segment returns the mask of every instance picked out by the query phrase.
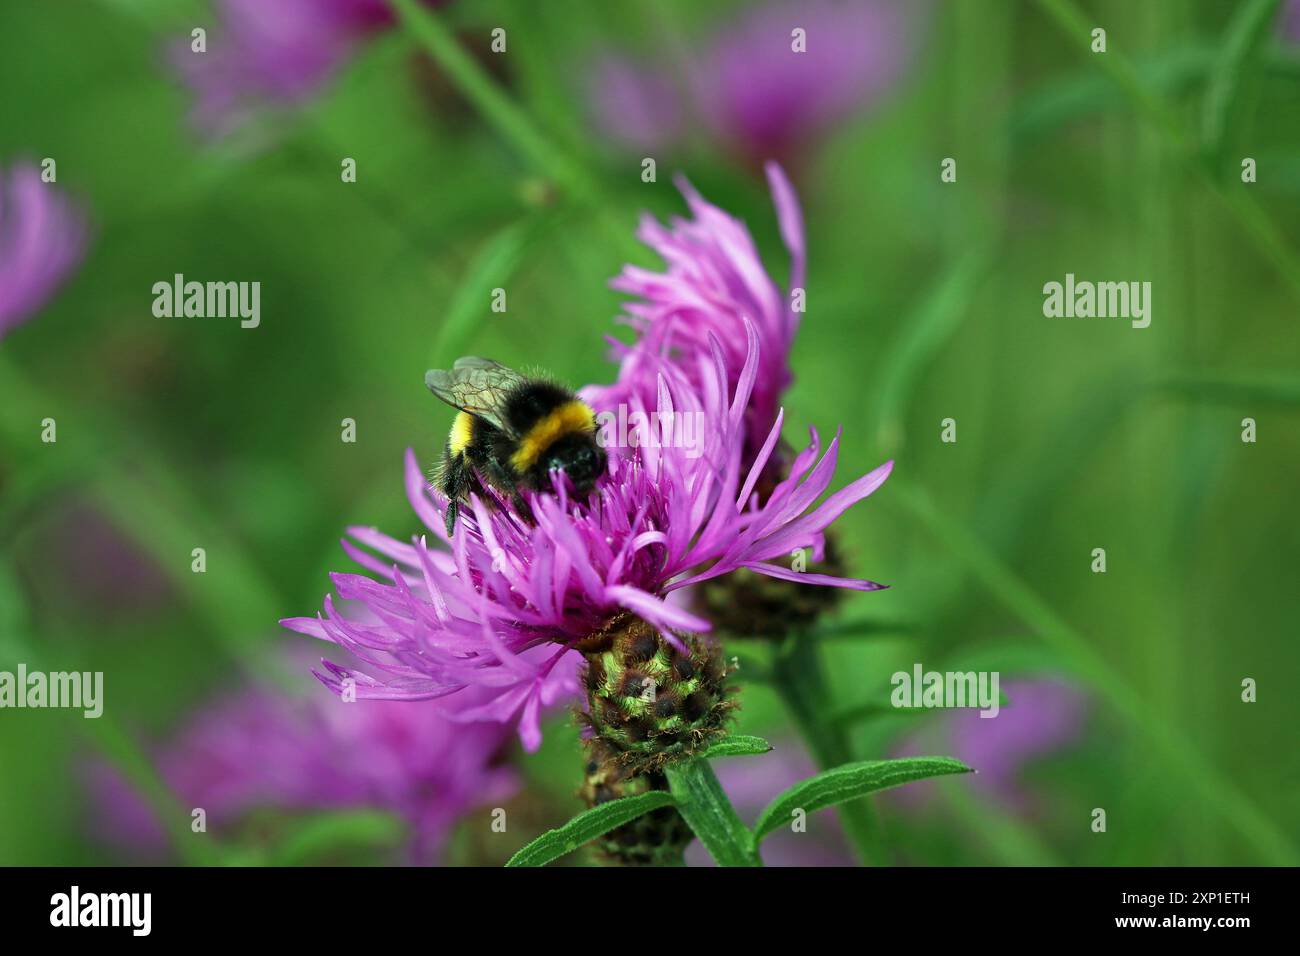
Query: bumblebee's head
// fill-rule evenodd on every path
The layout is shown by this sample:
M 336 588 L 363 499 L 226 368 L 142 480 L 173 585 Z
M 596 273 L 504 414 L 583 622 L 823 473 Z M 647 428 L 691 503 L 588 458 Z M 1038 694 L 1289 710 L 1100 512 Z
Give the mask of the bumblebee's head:
M 597 480 L 607 467 L 606 452 L 596 443 L 595 436 L 587 433 L 572 433 L 555 442 L 547 451 L 543 464 L 547 472 L 555 470 L 563 471 L 570 481 L 577 496 L 586 497 L 592 491 Z

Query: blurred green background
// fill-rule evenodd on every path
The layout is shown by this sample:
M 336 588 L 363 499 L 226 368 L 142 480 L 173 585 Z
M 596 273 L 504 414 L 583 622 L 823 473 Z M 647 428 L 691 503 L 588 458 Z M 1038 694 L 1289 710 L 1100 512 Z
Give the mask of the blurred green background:
M 824 639 L 838 707 L 884 697 L 891 672 L 917 662 L 1070 676 L 1091 700 L 1085 735 L 1026 770 L 1035 808 L 1020 813 L 949 785 L 921 815 L 880 807 L 898 860 L 913 863 L 1223 864 L 1294 863 L 1300 832 L 1296 475 L 1300 472 L 1300 229 L 1300 46 L 1242 25 L 1247 2 L 1163 0 L 1079 4 L 962 0 L 908 5 L 914 50 L 890 91 L 810 142 L 795 173 L 810 243 L 808 310 L 795 345 L 786 437 L 845 425 L 839 483 L 895 457 L 895 478 L 838 524 L 852 572 L 893 586 L 845 602 L 845 633 Z M 135 742 L 160 738 L 220 689 L 269 673 L 290 635 L 275 620 L 317 609 L 331 570 L 350 567 L 336 543 L 346 524 L 376 525 L 399 539 L 417 530 L 401 485 L 404 448 L 432 463 L 448 422 L 422 386 L 423 371 L 469 353 L 544 367 L 573 384 L 611 379 L 605 343 L 622 298 L 606 285 L 628 259 L 659 265 L 630 239 L 642 209 L 666 218 L 685 209 L 670 176 L 681 170 L 708 199 L 747 221 L 777 282 L 789 269 L 764 182 L 736 155 L 705 136 L 659 158 L 657 182 L 642 182 L 641 151 L 619 149 L 589 121 L 581 66 L 609 47 L 641 56 L 718 32 L 754 4 L 454 2 L 439 15 L 487 59 L 488 31 L 505 27 L 510 47 L 490 65 L 497 82 L 590 192 L 577 198 L 477 108 L 400 24 L 368 38 L 315 97 L 277 117 L 267 139 L 202 143 L 186 121 L 191 97 L 166 64 L 165 45 L 212 17 L 204 4 L 148 0 L 0 5 L 0 162 L 56 157 L 60 185 L 85 205 L 94 231 L 85 262 L 43 312 L 0 342 L 0 664 L 105 671 L 106 715 L 98 722 L 57 710 L 0 712 L 0 864 L 127 862 L 89 836 L 95 809 L 77 769 L 97 747 L 129 759 Z M 154 318 L 151 286 L 174 275 L 262 282 L 261 327 L 245 331 L 235 320 Z M 1151 281 L 1154 320 L 1142 331 L 1121 320 L 1044 318 L 1041 287 L 1070 272 L 1082 279 Z M 529 825 L 538 832 L 576 812 L 577 734 L 562 714 L 522 769 L 546 806 Z M 781 739 L 791 725 L 769 688 L 747 684 L 739 729 Z M 859 757 L 883 756 L 918 718 L 889 716 L 853 723 Z M 1092 54 L 1070 30 L 1072 10 L 1108 31 L 1108 53 Z M 305 672 L 272 675 L 297 693 L 326 694 Z M 38 441 L 43 416 L 58 420 L 58 445 Z M 508 289 L 508 312 L 489 311 L 490 289 Z M 1239 181 L 1243 156 L 1258 160 L 1258 183 Z M 207 549 L 208 573 L 191 574 L 191 548 Z M 340 182 L 340 158 L 356 158 L 358 182 Z M 958 159 L 958 182 L 940 182 L 942 158 Z M 1090 831 L 1092 808 L 1107 809 L 1108 833 Z M 357 443 L 340 442 L 340 420 L 356 419 Z M 1259 681 L 1258 703 L 1240 701 L 1245 677 Z M 957 419 L 958 442 L 939 441 L 945 417 Z M 1090 572 L 1095 547 L 1107 549 L 1107 574 Z M 1241 442 L 1244 417 L 1258 421 L 1258 441 Z

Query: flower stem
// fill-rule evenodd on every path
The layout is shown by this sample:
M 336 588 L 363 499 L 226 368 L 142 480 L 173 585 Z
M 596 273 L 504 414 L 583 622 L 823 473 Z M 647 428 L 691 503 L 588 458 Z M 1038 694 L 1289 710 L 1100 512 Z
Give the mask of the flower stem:
M 678 811 L 720 866 L 763 866 L 753 834 L 745 827 L 707 761 L 701 758 L 667 765 L 664 770 Z
M 418 0 L 391 0 L 406 29 L 446 73 L 461 92 L 502 136 L 513 144 L 524 157 L 546 175 L 551 177 L 577 201 L 593 209 L 602 225 L 628 258 L 637 259 L 642 251 L 629 232 L 610 217 L 607 202 L 603 202 L 597 176 L 571 155 L 553 144 L 534 124 L 527 114 L 505 93 L 485 69 L 470 56 L 438 17 L 420 5 Z
M 576 164 L 555 147 L 537 130 L 524 112 L 520 110 L 466 51 L 436 15 L 421 7 L 418 0 L 393 0 L 393 6 L 410 33 L 445 71 L 465 96 L 473 102 L 480 112 L 534 164 L 581 198 L 590 198 L 591 181 Z
M 827 703 L 830 698 L 825 673 L 817 645 L 807 635 L 791 634 L 779 649 L 779 658 L 772 667 L 772 683 L 793 717 L 819 768 L 825 771 L 855 760 L 844 725 L 833 720 Z M 836 810 L 861 860 L 871 865 L 884 865 L 887 858 L 878 823 L 869 797 L 840 804 Z

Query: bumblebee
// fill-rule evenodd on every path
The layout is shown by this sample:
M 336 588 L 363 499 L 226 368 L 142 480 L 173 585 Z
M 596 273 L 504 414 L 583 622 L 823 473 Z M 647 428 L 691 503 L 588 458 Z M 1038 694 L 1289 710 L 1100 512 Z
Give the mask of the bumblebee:
M 531 513 L 521 491 L 552 491 L 552 472 L 563 471 L 577 496 L 586 497 L 607 465 L 606 453 L 597 443 L 594 411 L 567 389 L 552 382 L 524 376 L 487 358 L 465 357 L 456 361 L 452 369 L 426 371 L 425 384 L 435 396 L 457 410 L 434 483 L 450 499 L 445 518 L 448 535 L 452 534 L 460 508 L 471 492 L 484 496 L 484 484 L 497 489 L 510 499 L 518 513 L 531 520 Z

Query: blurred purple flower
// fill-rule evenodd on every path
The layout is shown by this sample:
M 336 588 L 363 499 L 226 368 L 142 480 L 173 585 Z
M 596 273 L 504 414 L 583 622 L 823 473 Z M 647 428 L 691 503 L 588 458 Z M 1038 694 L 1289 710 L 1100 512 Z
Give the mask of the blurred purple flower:
M 458 819 L 472 809 L 508 799 L 518 787 L 514 772 L 497 760 L 510 736 L 504 727 L 486 724 L 463 726 L 451 720 L 446 703 L 404 704 L 381 701 L 344 702 L 323 693 L 304 699 L 276 695 L 265 689 L 248 689 L 215 702 L 158 751 L 156 764 L 160 775 L 185 808 L 204 808 L 209 825 L 219 833 L 258 809 L 298 812 L 371 808 L 392 812 L 409 824 L 411 862 L 435 862 L 447 835 Z M 98 826 L 106 838 L 156 857 L 165 847 L 165 833 L 150 807 L 112 767 L 94 764 L 90 783 L 96 797 Z
M 718 779 L 743 820 L 751 826 L 762 811 L 780 792 L 816 774 L 818 769 L 796 738 L 775 739 L 773 752 L 752 761 L 719 761 L 714 765 Z M 763 862 L 768 866 L 853 866 L 857 863 L 846 848 L 842 831 L 834 812 L 827 811 L 809 817 L 807 830 L 799 834 L 786 827 L 780 828 L 764 839 L 762 846 Z M 715 866 L 709 853 L 697 840 L 685 852 L 691 866 Z
M 962 780 L 979 794 L 1020 812 L 1031 806 L 1031 797 L 1021 784 L 1023 769 L 1034 760 L 1065 749 L 1082 735 L 1088 702 L 1083 690 L 1060 679 L 1042 678 L 1008 682 L 1003 687 L 1009 703 L 993 718 L 980 718 L 978 710 L 966 709 L 940 717 L 935 724 L 908 737 L 897 750 L 896 757 L 938 752 L 949 754 L 974 768 L 978 773 Z M 919 806 L 934 798 L 932 782 L 919 782 L 889 795 L 900 805 Z
M 76 501 L 53 517 L 40 539 L 39 552 L 50 563 L 41 565 L 60 585 L 62 600 L 81 605 L 103 623 L 118 615 L 158 609 L 174 594 L 174 588 L 159 565 L 96 506 L 87 501 Z
M 894 83 L 906 61 L 905 24 L 902 6 L 882 0 L 805 0 L 766 7 L 727 29 L 689 73 L 693 95 L 712 130 L 755 163 L 771 159 L 791 163 L 804 145 L 830 126 L 871 103 Z M 793 52 L 792 30 L 805 30 L 806 52 Z
M 591 69 L 589 80 L 590 105 L 595 125 L 620 144 L 635 149 L 652 149 L 677 140 L 684 131 L 684 117 L 679 95 L 671 81 L 654 67 L 607 55 L 598 60 Z
M 47 301 L 83 256 L 86 234 L 86 221 L 71 201 L 54 185 L 42 181 L 40 168 L 31 163 L 19 163 L 6 171 L 0 167 L 0 337 L 29 317 Z
M 789 0 L 752 10 L 722 28 L 711 42 L 687 56 L 684 70 L 667 63 L 654 67 L 633 65 L 607 52 L 589 78 L 588 87 L 598 125 L 609 137 L 638 148 L 672 148 L 682 132 L 681 123 L 659 123 L 660 117 L 692 112 L 714 138 L 758 168 L 771 159 L 795 169 L 810 146 L 835 124 L 873 105 L 897 82 L 909 55 L 908 17 L 902 5 L 880 0 Z M 796 52 L 793 30 L 804 30 L 805 49 Z M 672 79 L 682 71 L 680 85 Z
M 1300 0 L 1289 0 L 1281 13 L 1280 26 L 1282 34 L 1288 40 L 1300 42 Z
M 395 23 L 394 14 L 385 0 L 216 0 L 218 27 L 210 32 L 205 53 L 193 51 L 190 38 L 177 41 L 169 54 L 174 65 L 197 96 L 192 118 L 197 129 L 214 138 L 227 135 L 265 107 L 294 107 L 317 95 L 352 55 L 358 43 Z M 443 0 L 424 0 L 432 7 Z
M 653 406 L 659 365 L 671 361 L 696 388 L 714 342 L 722 349 L 729 374 L 727 388 L 734 392 L 745 360 L 746 323 L 752 323 L 758 335 L 759 365 L 746 410 L 743 465 L 754 462 L 778 417 L 782 394 L 793 381 L 788 359 L 801 314 L 792 307 L 791 292 L 804 289 L 806 262 L 803 218 L 794 189 L 777 164 L 765 167 L 781 235 L 791 258 L 789 286 L 784 292 L 768 275 L 746 225 L 702 198 L 683 177 L 676 180 L 694 216 L 690 219 L 674 217 L 667 228 L 648 215 L 642 221 L 637 236 L 661 256 L 668 267 L 663 273 L 628 264 L 610 285 L 640 298 L 623 306 L 638 337 L 631 347 L 610 339 L 621 365 L 617 384 L 596 392 L 609 407 L 628 400 L 635 393 L 646 406 Z

